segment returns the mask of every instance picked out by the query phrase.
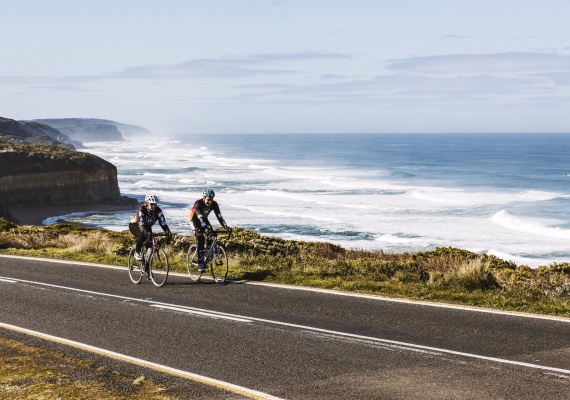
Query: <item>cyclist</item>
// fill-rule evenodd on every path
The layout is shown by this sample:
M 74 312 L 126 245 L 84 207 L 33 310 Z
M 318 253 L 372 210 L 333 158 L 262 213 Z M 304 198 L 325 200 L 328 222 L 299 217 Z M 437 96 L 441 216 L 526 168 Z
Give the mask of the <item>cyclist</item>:
M 136 213 L 130 221 L 129 226 L 129 231 L 137 238 L 136 243 L 136 247 L 134 256 L 137 261 L 142 260 L 141 250 L 147 236 L 147 234 L 152 233 L 152 226 L 158 221 L 163 230 L 167 235 L 169 241 L 172 235 L 161 209 L 157 204 L 157 198 L 151 194 L 147 194 L 145 198 L 145 202 L 141 205 Z
M 228 234 L 231 234 L 231 230 L 225 221 L 220 211 L 219 204 L 214 200 L 215 194 L 213 189 L 208 188 L 202 192 L 203 197 L 195 201 L 189 215 L 189 220 L 193 223 L 194 231 L 198 244 L 198 268 L 200 272 L 205 272 L 204 257 L 205 238 L 212 229 L 212 227 L 208 219 L 208 215 L 213 211 L 217 218 L 221 226 L 225 229 Z

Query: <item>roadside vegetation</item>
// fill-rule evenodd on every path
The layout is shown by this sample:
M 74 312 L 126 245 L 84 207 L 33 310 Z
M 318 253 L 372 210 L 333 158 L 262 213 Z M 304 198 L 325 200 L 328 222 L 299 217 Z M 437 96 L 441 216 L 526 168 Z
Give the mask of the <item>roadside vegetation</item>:
M 431 251 L 414 253 L 394 253 L 381 251 L 349 250 L 329 243 L 295 241 L 265 236 L 239 228 L 234 228 L 234 233 L 226 246 L 230 260 L 230 279 L 245 281 L 260 281 L 307 286 L 352 292 L 369 293 L 400 298 L 434 301 L 556 316 L 570 317 L 570 263 L 553 264 L 536 268 L 521 266 L 492 256 L 449 247 L 440 247 Z M 134 241 L 129 231 L 117 232 L 74 225 L 18 226 L 0 218 L 0 253 L 78 260 L 125 266 L 128 252 Z M 186 250 L 194 240 L 194 236 L 174 235 L 173 241 L 165 247 L 173 271 L 186 272 Z

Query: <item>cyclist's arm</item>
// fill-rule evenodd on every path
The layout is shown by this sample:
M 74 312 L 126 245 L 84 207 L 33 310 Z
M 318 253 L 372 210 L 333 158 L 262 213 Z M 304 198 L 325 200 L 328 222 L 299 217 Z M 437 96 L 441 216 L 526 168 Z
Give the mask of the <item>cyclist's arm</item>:
M 159 207 L 156 207 L 157 211 L 157 219 L 161 227 L 166 234 L 170 235 L 171 233 L 162 211 Z
M 145 211 L 146 209 L 143 204 L 143 206 L 140 207 L 138 211 L 138 222 L 140 230 L 142 233 L 146 233 L 147 231 L 145 223 L 146 219 Z
M 228 228 L 228 226 L 221 213 L 219 206 L 217 202 L 214 202 L 213 207 L 213 211 L 215 214 L 220 224 L 223 228 L 227 230 Z

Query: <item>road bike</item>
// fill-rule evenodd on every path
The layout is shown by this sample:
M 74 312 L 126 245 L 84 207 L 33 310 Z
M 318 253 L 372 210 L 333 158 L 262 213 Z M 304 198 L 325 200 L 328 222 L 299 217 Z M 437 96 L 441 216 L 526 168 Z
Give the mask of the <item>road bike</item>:
M 128 270 L 131 281 L 136 284 L 140 283 L 145 275 L 155 286 L 160 287 L 164 285 L 168 277 L 169 271 L 169 265 L 166 253 L 163 249 L 158 246 L 157 236 L 168 236 L 165 234 L 156 234 L 148 233 L 147 238 L 142 248 L 141 255 L 143 260 L 137 261 L 134 256 L 135 252 L 135 246 L 131 247 L 128 257 Z
M 205 268 L 204 272 L 198 270 L 198 244 L 191 244 L 187 253 L 187 268 L 189 276 L 192 280 L 197 282 L 201 280 L 204 273 L 209 269 L 213 280 L 218 283 L 223 283 L 226 281 L 228 273 L 228 259 L 225 246 L 218 241 L 216 231 L 210 230 L 207 234 L 205 239 L 206 239 L 203 262 Z M 226 242 L 230 239 L 232 231 L 228 230 Z

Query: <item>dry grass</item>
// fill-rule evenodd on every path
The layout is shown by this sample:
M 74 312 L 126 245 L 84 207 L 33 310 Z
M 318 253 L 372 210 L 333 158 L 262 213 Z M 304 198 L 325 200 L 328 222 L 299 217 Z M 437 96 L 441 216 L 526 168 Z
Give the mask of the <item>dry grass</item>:
M 129 376 L 98 366 L 94 366 L 85 361 L 65 356 L 61 354 L 40 349 L 15 341 L 0 337 L 0 398 L 5 399 L 116 399 L 165 400 L 177 398 L 170 395 L 167 387 L 155 384 L 142 377 Z

